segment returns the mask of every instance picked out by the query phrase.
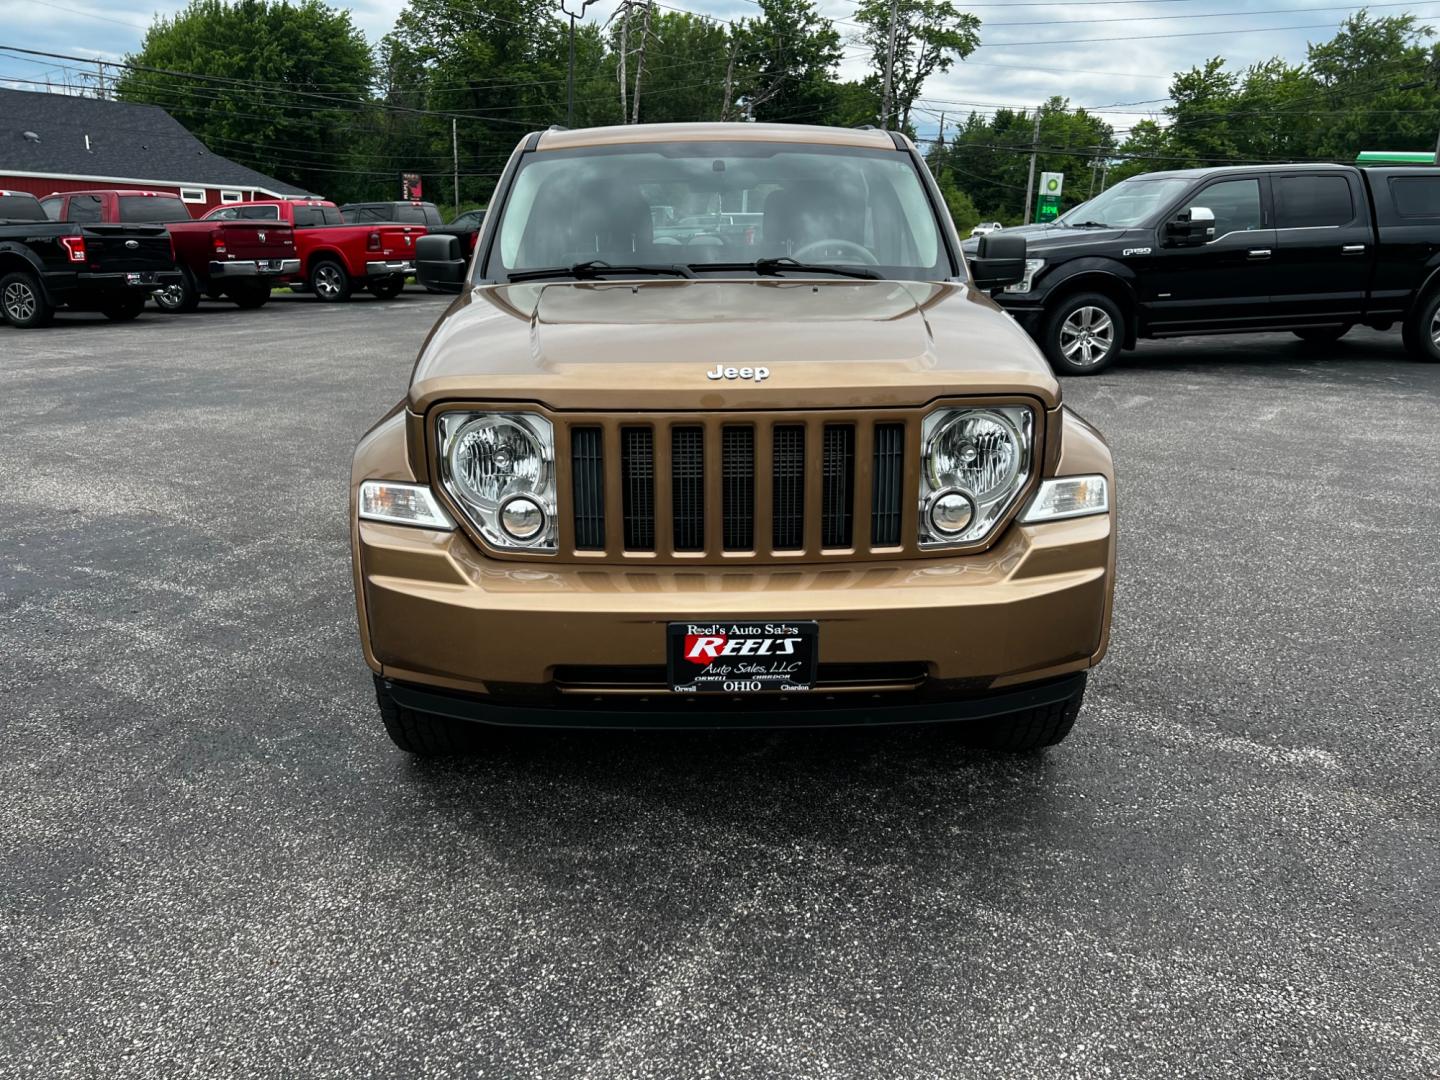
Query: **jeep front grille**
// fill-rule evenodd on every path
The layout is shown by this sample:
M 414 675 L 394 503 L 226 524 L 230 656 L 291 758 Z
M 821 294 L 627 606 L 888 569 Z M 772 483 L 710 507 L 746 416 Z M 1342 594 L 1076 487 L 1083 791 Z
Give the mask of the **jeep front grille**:
M 564 419 L 557 423 L 557 459 L 570 465 L 560 473 L 561 553 L 680 563 L 709 557 L 726 562 L 760 558 L 790 559 L 798 556 L 851 557 L 914 548 L 920 417 L 907 411 L 880 412 L 735 414 L 698 419 L 692 414 Z

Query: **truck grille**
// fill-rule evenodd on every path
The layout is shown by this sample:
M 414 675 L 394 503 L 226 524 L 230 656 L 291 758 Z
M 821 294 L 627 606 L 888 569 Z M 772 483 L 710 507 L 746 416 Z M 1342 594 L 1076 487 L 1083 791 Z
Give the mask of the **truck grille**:
M 557 458 L 570 464 L 560 475 L 562 553 L 615 556 L 681 563 L 700 557 L 743 562 L 747 557 L 852 556 L 913 547 L 918 483 L 919 417 L 902 411 L 852 414 L 750 414 L 698 419 L 692 415 L 611 417 L 558 423 Z

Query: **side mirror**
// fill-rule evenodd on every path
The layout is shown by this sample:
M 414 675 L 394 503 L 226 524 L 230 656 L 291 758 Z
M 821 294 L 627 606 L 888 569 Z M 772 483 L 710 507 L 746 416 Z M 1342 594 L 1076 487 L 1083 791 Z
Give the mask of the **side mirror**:
M 992 232 L 979 238 L 975 257 L 969 261 L 974 287 L 986 292 L 1023 281 L 1025 276 L 1026 250 L 1026 237 L 1000 232 Z
M 462 254 L 459 238 L 453 235 L 435 234 L 421 237 L 416 244 L 416 273 L 418 282 L 422 285 L 440 292 L 457 293 L 464 291 L 467 263 Z
M 1202 246 L 1215 238 L 1215 221 L 1213 212 L 1208 208 L 1201 206 L 1194 206 L 1180 212 L 1166 226 L 1167 237 L 1177 246 Z

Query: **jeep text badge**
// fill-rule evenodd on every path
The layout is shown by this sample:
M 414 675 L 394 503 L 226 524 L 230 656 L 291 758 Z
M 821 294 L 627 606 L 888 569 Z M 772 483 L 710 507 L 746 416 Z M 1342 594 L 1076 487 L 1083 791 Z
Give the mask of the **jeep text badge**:
M 711 380 L 724 380 L 744 379 L 759 382 L 763 381 L 771 375 L 767 367 L 740 367 L 723 367 L 717 364 L 715 368 L 707 372 L 707 378 Z

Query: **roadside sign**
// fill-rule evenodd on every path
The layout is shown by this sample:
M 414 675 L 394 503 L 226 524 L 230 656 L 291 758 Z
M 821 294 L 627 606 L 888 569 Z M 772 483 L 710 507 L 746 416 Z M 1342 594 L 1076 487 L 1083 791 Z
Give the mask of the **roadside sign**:
M 415 173 L 402 173 L 402 200 L 417 200 L 422 198 L 422 184 L 420 175 Z
M 1053 220 L 1059 216 L 1064 177 L 1063 173 L 1055 172 L 1041 172 L 1040 191 L 1036 212 L 1036 222 L 1045 222 Z

